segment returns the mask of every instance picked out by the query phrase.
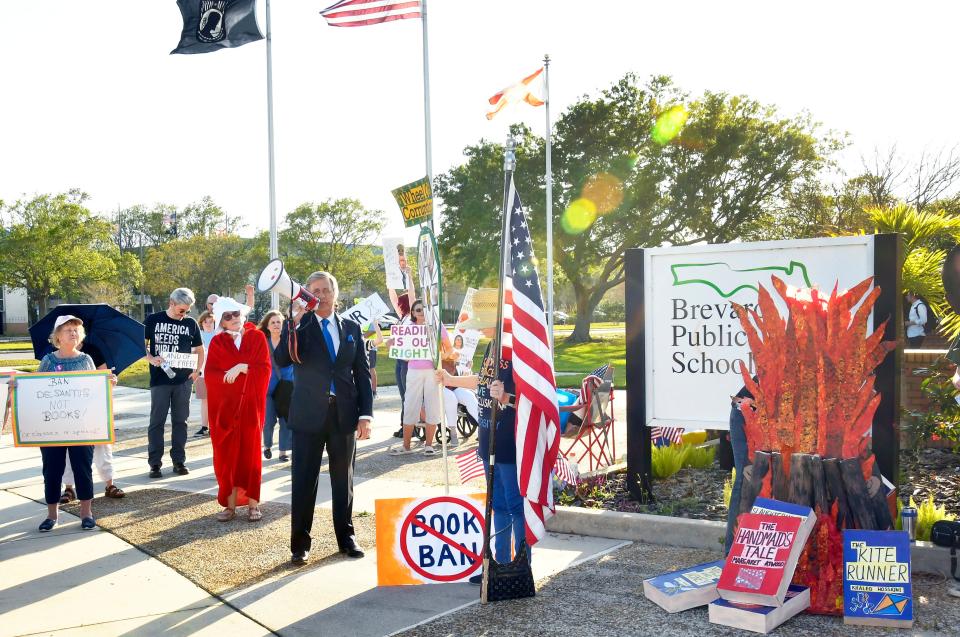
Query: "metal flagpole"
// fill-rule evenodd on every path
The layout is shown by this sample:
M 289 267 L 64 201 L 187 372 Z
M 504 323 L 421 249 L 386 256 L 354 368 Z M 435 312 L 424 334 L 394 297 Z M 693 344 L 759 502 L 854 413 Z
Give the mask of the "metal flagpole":
M 497 337 L 495 341 L 493 375 L 490 382 L 497 380 L 499 376 L 503 337 L 503 313 L 505 297 L 505 279 L 507 275 L 506 259 L 509 252 L 509 217 L 513 191 L 513 174 L 515 167 L 515 142 L 512 136 L 508 136 L 504 156 L 504 191 L 502 211 L 502 224 L 500 244 L 499 284 L 497 314 Z M 489 469 L 486 476 L 486 497 L 483 550 L 482 557 L 481 603 L 486 604 L 488 600 L 490 553 L 490 544 L 492 521 L 492 497 L 495 462 L 497 420 L 499 415 L 499 401 L 492 400 L 490 419 L 489 446 L 488 444 Z
M 267 96 L 268 142 L 269 184 L 270 232 L 270 260 L 278 258 L 278 244 L 276 210 L 275 166 L 274 149 L 273 104 L 272 77 L 272 44 L 271 21 L 270 0 L 265 0 L 266 22 Z M 271 301 L 270 308 L 279 310 L 279 293 L 274 290 L 271 294 Z
M 546 196 L 546 248 L 547 270 L 547 319 L 551 350 L 554 350 L 554 326 L 553 239 L 552 198 L 552 153 L 549 84 L 549 68 L 550 60 L 549 55 L 545 53 L 544 62 L 545 75 L 544 80 L 544 95 L 546 122 L 546 163 L 545 174 Z
M 427 177 L 430 182 L 432 190 L 432 180 L 433 176 L 432 167 L 432 146 L 430 100 L 429 75 L 429 56 L 428 39 L 427 8 L 427 0 L 421 0 L 422 38 L 423 67 L 424 110 L 425 130 L 425 164 Z M 433 230 L 433 221 L 431 217 L 431 230 Z

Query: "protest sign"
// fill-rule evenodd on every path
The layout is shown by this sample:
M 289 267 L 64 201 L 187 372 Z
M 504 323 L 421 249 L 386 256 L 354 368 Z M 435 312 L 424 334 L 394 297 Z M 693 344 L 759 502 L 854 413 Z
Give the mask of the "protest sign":
M 378 586 L 465 582 L 472 575 L 480 572 L 483 537 L 485 496 L 481 494 L 443 496 L 424 499 L 411 498 L 377 499 L 375 506 Z
M 453 345 L 454 351 L 459 353 L 456 365 L 458 372 L 462 375 L 466 375 L 471 372 L 473 358 L 475 354 L 482 333 L 473 329 L 455 333 Z
M 377 293 L 373 293 L 349 309 L 341 313 L 342 316 L 356 322 L 362 326 L 375 320 L 387 313 L 389 309 L 382 299 Z
M 110 444 L 114 442 L 111 372 L 104 370 L 85 372 L 49 372 L 17 375 L 17 384 L 13 392 L 13 415 L 14 445 L 20 447 Z
M 408 267 L 407 263 L 403 238 L 393 237 L 388 237 L 383 239 L 383 254 L 387 288 L 396 290 L 399 289 L 406 290 L 410 287 L 411 281 L 407 280 L 407 274 L 404 270 Z
M 2 414 L 2 420 L 0 420 L 0 430 L 4 433 L 8 433 L 5 429 L 9 412 L 8 406 L 9 388 L 8 383 L 13 374 L 4 373 L 0 375 L 0 414 Z
M 498 288 L 468 288 L 458 319 L 457 330 L 474 330 L 493 329 L 496 325 L 498 296 Z
M 391 345 L 389 351 L 389 358 L 404 360 L 433 360 L 430 345 L 429 333 L 431 329 L 428 325 L 399 324 L 391 326 Z
M 402 212 L 406 228 L 429 222 L 433 215 L 433 202 L 431 185 L 429 178 L 425 177 L 414 182 L 405 185 L 391 191 Z
M 198 354 L 178 352 L 164 352 L 159 355 L 173 368 L 188 369 L 192 370 L 196 369 L 198 362 Z
M 440 319 L 440 312 L 442 305 L 442 274 L 438 249 L 435 237 L 430 227 L 423 226 L 418 241 L 418 266 L 421 288 L 421 299 L 424 305 L 426 323 L 432 328 L 430 332 L 430 346 L 435 364 L 439 361 L 439 344 L 441 324 Z

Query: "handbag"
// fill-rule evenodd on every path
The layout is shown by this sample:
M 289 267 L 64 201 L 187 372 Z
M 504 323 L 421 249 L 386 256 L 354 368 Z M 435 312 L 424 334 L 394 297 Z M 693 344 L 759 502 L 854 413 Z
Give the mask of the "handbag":
M 275 409 L 278 416 L 284 418 L 288 417 L 293 391 L 293 382 L 288 380 L 279 380 L 272 394 Z
M 488 601 L 499 601 L 524 598 L 535 596 L 535 586 L 528 554 L 529 550 L 527 543 L 523 541 L 513 560 L 507 563 L 498 563 L 493 559 L 488 547 L 487 552 L 489 571 L 488 576 L 487 597 Z

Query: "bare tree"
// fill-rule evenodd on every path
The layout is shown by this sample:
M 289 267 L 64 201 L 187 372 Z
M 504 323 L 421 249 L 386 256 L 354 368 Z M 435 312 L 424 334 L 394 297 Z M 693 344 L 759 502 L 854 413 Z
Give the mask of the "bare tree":
M 957 146 L 948 150 L 942 149 L 934 155 L 925 151 L 921 155 L 910 181 L 912 190 L 905 200 L 916 208 L 918 212 L 923 212 L 924 208 L 936 201 L 952 190 L 960 179 L 960 156 L 957 152 Z
M 905 179 L 904 174 L 907 168 L 906 164 L 899 156 L 895 145 L 892 145 L 886 153 L 882 153 L 878 148 L 874 148 L 873 157 L 869 159 L 865 157 L 861 158 L 864 169 L 864 173 L 859 180 L 870 204 L 877 207 L 886 207 L 893 204 L 898 198 L 895 193 L 904 186 Z

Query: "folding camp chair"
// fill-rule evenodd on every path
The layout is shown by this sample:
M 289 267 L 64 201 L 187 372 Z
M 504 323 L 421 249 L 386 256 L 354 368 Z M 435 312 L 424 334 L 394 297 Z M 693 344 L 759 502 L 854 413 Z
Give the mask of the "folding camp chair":
M 581 394 L 586 406 L 582 423 L 576 435 L 564 449 L 561 441 L 561 453 L 566 457 L 575 461 L 583 471 L 583 460 L 587 459 L 587 471 L 593 471 L 602 467 L 612 465 L 616 458 L 613 402 L 614 368 L 610 364 L 600 377 L 591 374 L 585 379 L 581 389 Z

